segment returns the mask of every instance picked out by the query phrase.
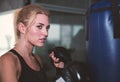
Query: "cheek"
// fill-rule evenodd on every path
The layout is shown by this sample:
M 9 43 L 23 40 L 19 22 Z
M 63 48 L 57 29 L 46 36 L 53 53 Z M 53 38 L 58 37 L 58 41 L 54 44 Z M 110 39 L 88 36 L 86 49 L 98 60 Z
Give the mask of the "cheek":
M 39 31 L 35 29 L 31 29 L 29 32 L 29 34 L 32 38 L 32 36 L 36 36 L 39 35 L 40 32 Z
M 38 32 L 34 31 L 32 31 L 29 33 L 31 36 L 35 36 L 38 35 Z
M 39 34 L 41 34 L 39 32 L 34 30 L 30 30 L 27 35 L 28 35 L 28 39 L 30 40 L 34 40 L 38 38 L 39 38 Z

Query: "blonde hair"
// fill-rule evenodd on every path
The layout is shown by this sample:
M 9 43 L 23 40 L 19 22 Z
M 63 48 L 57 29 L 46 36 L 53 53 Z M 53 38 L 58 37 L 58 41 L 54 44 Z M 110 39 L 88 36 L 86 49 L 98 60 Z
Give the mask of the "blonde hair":
M 29 27 L 32 23 L 34 19 L 37 14 L 43 14 L 49 17 L 49 11 L 38 5 L 32 4 L 28 5 L 23 7 L 23 8 L 16 10 L 14 17 L 14 22 L 15 30 L 17 37 L 16 35 L 17 40 L 20 36 L 20 31 L 18 29 L 18 25 L 20 22 L 24 24 L 25 26 Z

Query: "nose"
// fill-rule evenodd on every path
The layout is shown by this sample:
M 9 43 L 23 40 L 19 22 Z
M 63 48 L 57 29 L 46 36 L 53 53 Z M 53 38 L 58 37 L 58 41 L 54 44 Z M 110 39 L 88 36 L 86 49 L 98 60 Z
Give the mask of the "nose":
M 42 34 L 46 37 L 48 37 L 48 31 L 45 27 L 45 29 L 43 29 Z

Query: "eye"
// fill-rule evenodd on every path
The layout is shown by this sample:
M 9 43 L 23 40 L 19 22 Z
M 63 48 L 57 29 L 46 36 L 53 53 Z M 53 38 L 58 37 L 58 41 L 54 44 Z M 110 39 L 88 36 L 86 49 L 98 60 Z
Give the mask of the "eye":
M 42 29 L 43 25 L 38 25 L 36 26 L 40 29 Z
M 49 24 L 46 28 L 48 31 L 50 29 L 50 25 Z

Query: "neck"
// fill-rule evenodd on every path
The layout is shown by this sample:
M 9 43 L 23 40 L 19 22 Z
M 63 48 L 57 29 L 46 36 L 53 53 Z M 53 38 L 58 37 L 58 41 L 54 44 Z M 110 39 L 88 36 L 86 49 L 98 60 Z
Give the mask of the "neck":
M 32 55 L 33 48 L 33 44 L 32 46 L 31 44 L 27 42 L 22 40 L 18 40 L 18 41 L 15 46 L 14 49 L 19 52 L 22 56 L 28 56 Z

